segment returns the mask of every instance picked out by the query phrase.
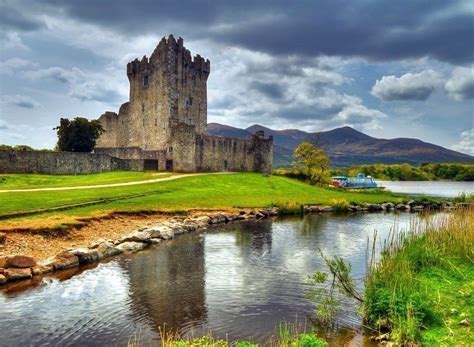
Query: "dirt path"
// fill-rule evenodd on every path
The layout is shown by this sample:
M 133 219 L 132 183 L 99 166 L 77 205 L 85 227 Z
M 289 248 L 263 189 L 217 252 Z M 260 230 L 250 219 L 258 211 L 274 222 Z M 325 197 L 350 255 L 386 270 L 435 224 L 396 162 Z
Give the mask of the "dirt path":
M 43 191 L 52 191 L 75 190 L 87 189 L 100 188 L 105 188 L 126 186 L 146 184 L 154 183 L 173 180 L 188 177 L 206 175 L 228 174 L 232 174 L 232 172 L 218 172 L 214 173 L 200 173 L 184 174 L 180 174 L 163 178 L 151 179 L 147 180 L 127 182 L 121 183 L 114 183 L 98 185 L 79 186 L 63 187 L 38 188 L 24 189 L 20 189 L 0 190 L 0 193 L 30 192 Z

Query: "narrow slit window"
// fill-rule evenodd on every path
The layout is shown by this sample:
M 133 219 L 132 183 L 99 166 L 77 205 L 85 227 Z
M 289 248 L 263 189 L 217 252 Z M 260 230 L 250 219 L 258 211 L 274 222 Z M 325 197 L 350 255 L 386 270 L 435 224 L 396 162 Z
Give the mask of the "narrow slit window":
M 146 75 L 143 77 L 143 84 L 144 86 L 148 86 L 149 84 L 149 77 L 150 76 Z

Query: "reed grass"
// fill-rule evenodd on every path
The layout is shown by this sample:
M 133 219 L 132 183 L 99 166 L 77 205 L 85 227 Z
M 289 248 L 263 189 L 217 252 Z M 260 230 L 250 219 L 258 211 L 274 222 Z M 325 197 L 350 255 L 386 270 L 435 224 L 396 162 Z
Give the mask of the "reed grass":
M 474 288 L 474 210 L 468 208 L 455 210 L 452 214 L 436 215 L 414 222 L 406 232 L 393 232 L 385 242 L 380 260 L 375 262 L 375 257 L 372 258 L 365 284 L 364 305 L 365 317 L 368 323 L 382 332 L 389 331 L 391 339 L 401 345 L 423 341 L 424 337 L 429 336 L 430 329 L 445 328 L 452 331 L 452 327 L 459 328 L 460 340 L 455 338 L 451 341 L 465 343 L 463 336 L 467 336 L 454 316 L 451 327 L 446 323 L 447 309 L 441 302 L 439 293 L 443 292 L 446 296 L 445 302 L 452 299 L 453 292 L 465 287 Z M 470 293 L 452 305 L 471 306 L 474 293 Z M 444 285 L 438 289 L 438 298 L 434 289 L 440 282 Z M 442 274 L 441 278 L 433 278 L 433 271 Z
M 276 336 L 272 336 L 262 343 L 259 343 L 247 340 L 243 340 L 231 341 L 227 338 L 223 339 L 216 338 L 210 331 L 202 336 L 185 335 L 185 336 L 174 330 L 170 331 L 163 328 L 159 328 L 160 336 L 160 347 L 251 347 L 257 347 L 261 346 L 270 347 L 323 347 L 327 345 L 325 341 L 317 336 L 312 332 L 308 333 L 305 327 L 302 328 L 299 324 L 292 324 L 285 322 L 280 322 L 278 327 Z M 134 336 L 128 342 L 127 347 L 138 347 L 143 345 L 138 336 Z

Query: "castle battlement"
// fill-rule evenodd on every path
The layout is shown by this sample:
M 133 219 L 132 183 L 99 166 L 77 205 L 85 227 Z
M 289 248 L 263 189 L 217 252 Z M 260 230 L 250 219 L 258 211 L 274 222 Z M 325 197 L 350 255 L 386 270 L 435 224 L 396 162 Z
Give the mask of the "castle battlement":
M 210 60 L 202 57 L 198 54 L 193 57 L 190 51 L 183 46 L 184 41 L 180 36 L 176 42 L 172 34 L 168 39 L 163 37 L 149 58 L 145 55 L 140 61 L 138 58 L 132 61 L 127 64 L 127 76 L 131 79 L 135 78 L 136 75 L 147 74 L 152 74 L 156 69 L 168 67 L 169 68 L 179 64 L 184 68 L 188 70 L 194 70 L 206 79 L 207 79 L 210 73 Z

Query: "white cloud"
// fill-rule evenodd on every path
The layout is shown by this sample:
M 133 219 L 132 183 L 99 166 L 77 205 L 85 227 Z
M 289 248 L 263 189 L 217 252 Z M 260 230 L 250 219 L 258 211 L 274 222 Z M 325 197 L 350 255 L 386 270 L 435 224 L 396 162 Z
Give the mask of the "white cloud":
M 17 73 L 15 72 L 22 71 L 37 68 L 38 64 L 25 59 L 19 58 L 12 58 L 6 60 L 2 62 L 0 62 L 0 73 L 11 75 Z
M 8 32 L 0 33 L 0 44 L 2 48 L 2 49 L 9 50 L 29 50 L 29 49 L 23 42 L 20 36 L 17 32 L 11 31 L 12 32 Z
M 95 101 L 107 103 L 114 103 L 123 100 L 124 102 L 127 95 L 124 87 L 120 88 L 121 84 L 116 82 L 120 72 L 110 66 L 106 68 L 106 73 L 100 73 L 86 72 L 76 67 L 70 69 L 66 69 L 59 67 L 53 67 L 32 71 L 22 74 L 25 78 L 37 81 L 47 79 L 56 80 L 69 86 L 69 95 L 73 98 L 83 101 Z
M 474 155 L 474 128 L 471 129 L 466 131 L 461 132 L 461 141 L 452 147 L 452 149 L 472 155 Z
M 445 83 L 444 87 L 448 94 L 454 99 L 459 101 L 474 98 L 474 65 L 470 67 L 459 67 L 455 68 L 450 79 Z
M 8 129 L 8 125 L 7 124 L 4 120 L 0 119 L 0 130 L 4 130 Z
M 407 73 L 399 77 L 391 75 L 389 76 L 383 76 L 379 81 L 378 79 L 372 89 L 371 94 L 380 99 L 392 101 L 393 100 L 426 100 L 431 94 L 434 91 L 435 87 L 441 83 L 441 75 L 433 70 L 429 69 L 418 73 Z

